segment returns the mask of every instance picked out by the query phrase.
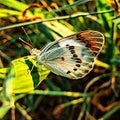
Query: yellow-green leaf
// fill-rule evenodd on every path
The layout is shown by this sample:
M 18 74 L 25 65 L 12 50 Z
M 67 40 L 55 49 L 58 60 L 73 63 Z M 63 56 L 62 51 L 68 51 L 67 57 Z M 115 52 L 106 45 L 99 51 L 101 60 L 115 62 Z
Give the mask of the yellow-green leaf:
M 40 65 L 36 64 L 36 62 L 33 58 L 35 57 L 31 56 L 25 56 L 27 57 L 23 57 L 12 61 L 11 63 L 11 67 L 10 72 L 9 72 L 4 84 L 4 89 L 3 89 L 5 93 L 6 96 L 11 96 L 13 94 L 20 93 L 24 93 L 29 92 L 35 89 L 47 76 L 50 72 L 47 68 L 44 67 L 44 65 Z

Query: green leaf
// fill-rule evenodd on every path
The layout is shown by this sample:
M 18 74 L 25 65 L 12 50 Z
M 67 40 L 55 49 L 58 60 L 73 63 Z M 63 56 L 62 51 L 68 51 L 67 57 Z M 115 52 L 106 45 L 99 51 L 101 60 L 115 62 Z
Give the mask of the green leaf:
M 0 120 L 4 119 L 3 118 L 10 108 L 10 105 L 2 105 L 0 108 Z
M 0 3 L 3 4 L 14 9 L 14 10 L 10 10 L 8 9 L 8 11 L 10 13 L 18 15 L 17 14 L 19 15 L 18 13 L 20 12 L 17 12 L 17 11 L 23 12 L 29 5 L 26 4 L 22 2 L 20 2 L 16 0 L 1 0 Z M 27 15 L 31 16 L 32 14 L 30 11 L 27 11 Z M 16 10 L 18 10 L 16 11 Z M 1 11 L 0 11 L 1 12 Z M 2 15 L 2 14 L 1 15 Z M 5 14 L 4 14 L 5 15 Z
M 98 15 L 101 23 L 105 29 L 106 31 L 110 31 L 112 27 L 112 18 L 114 17 L 114 13 L 110 13 L 112 12 L 108 13 L 110 12 L 104 14 L 100 14 Z M 97 0 L 96 2 L 97 6 L 97 10 L 100 11 L 104 11 L 107 10 L 105 11 L 110 10 L 110 6 L 108 4 L 106 0 Z
M 0 93 L 0 100 L 2 103 L 2 105 L 0 107 L 0 120 L 3 120 L 3 118 L 8 111 L 11 107 L 10 102 L 6 100 L 6 99 L 2 93 Z
M 60 91 L 60 88 L 52 83 L 50 80 L 46 79 L 44 81 L 47 86 L 49 89 L 49 90 L 54 91 Z
M 1 0 L 0 3 L 1 3 L 7 6 L 17 10 L 22 11 L 28 7 L 28 5 L 23 3 L 24 2 L 20 2 L 16 0 Z
M 10 68 L 0 68 L 0 80 L 2 83 L 5 79 L 6 78 L 6 74 L 8 74 L 10 70 Z
M 0 17 L 7 17 L 11 15 L 21 15 L 21 12 L 16 11 L 14 10 L 4 9 L 0 9 Z
M 120 56 L 118 56 L 114 58 L 111 60 L 111 63 L 116 65 L 120 66 Z
M 52 41 L 54 41 L 54 38 L 50 32 L 50 29 L 48 27 L 41 23 L 38 23 L 38 29 L 43 33 L 44 33 L 45 36 Z
M 11 68 L 9 73 L 5 81 L 3 89 L 6 96 L 8 96 L 8 97 L 12 95 L 13 94 L 20 93 L 24 93 L 32 91 L 45 79 L 50 72 L 47 68 L 44 67 L 44 65 L 40 65 L 36 64 L 36 62 L 33 58 L 35 57 L 31 56 L 26 56 L 28 57 L 23 57 L 12 61 L 11 64 Z
M 120 109 L 120 105 L 118 103 L 118 105 L 105 113 L 105 115 L 104 115 L 100 118 L 98 119 L 101 120 L 106 120 L 110 118 L 111 116 L 117 112 L 119 113 Z
M 120 16 L 116 17 L 113 19 L 113 21 L 116 25 L 116 27 L 117 25 L 120 30 Z
M 69 9 L 73 7 L 74 7 L 85 4 L 86 3 L 92 0 L 78 0 L 76 1 L 73 2 L 75 3 L 67 5 L 58 9 L 53 9 L 52 11 L 56 12 Z

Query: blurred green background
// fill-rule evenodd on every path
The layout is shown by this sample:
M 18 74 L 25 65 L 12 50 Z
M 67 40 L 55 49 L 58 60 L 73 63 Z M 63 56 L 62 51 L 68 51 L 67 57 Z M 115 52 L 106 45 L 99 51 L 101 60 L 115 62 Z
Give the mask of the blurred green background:
M 120 4 L 119 0 L 95 0 L 97 1 L 89 0 L 24 0 L 1 0 L 0 3 L 0 119 L 5 120 L 66 120 L 84 120 L 88 119 L 93 120 L 97 119 L 104 120 L 119 120 L 120 116 L 119 111 L 120 113 L 120 74 L 119 76 L 120 68 Z M 38 67 L 33 57 L 29 55 L 28 47 L 19 41 L 19 37 L 23 38 L 26 42 L 31 44 L 32 46 L 41 50 L 44 47 L 49 43 L 53 41 L 66 36 L 84 30 L 95 30 L 100 32 L 104 34 L 105 38 L 105 44 L 101 52 L 96 61 L 94 69 L 84 78 L 77 80 L 72 80 L 58 76 L 52 73 L 46 68 L 42 65 Z M 35 67 L 32 69 L 33 65 Z

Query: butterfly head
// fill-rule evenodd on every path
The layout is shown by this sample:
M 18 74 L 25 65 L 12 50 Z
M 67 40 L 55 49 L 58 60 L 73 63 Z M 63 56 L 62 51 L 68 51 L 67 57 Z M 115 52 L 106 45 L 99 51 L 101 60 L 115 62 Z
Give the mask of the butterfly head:
M 40 50 L 39 50 L 35 48 L 34 48 L 29 51 L 31 55 L 35 56 L 36 57 L 40 55 Z

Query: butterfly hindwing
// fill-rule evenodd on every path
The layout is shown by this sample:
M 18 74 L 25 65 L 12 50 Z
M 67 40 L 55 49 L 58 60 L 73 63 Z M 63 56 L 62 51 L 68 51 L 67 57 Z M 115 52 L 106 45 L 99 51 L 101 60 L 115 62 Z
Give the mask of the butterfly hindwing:
M 58 75 L 64 76 L 72 79 L 76 79 L 80 78 L 84 76 L 92 69 L 94 61 L 94 54 L 90 51 L 89 50 L 89 49 L 82 48 L 78 46 L 75 46 L 74 49 L 76 52 L 77 53 L 71 54 L 71 49 L 70 51 L 69 47 L 62 47 L 61 49 L 61 47 L 52 51 L 51 50 L 51 54 L 46 54 L 47 62 L 43 64 L 53 72 Z M 55 54 L 58 52 L 60 52 L 60 54 Z M 50 57 L 49 55 L 54 55 Z

